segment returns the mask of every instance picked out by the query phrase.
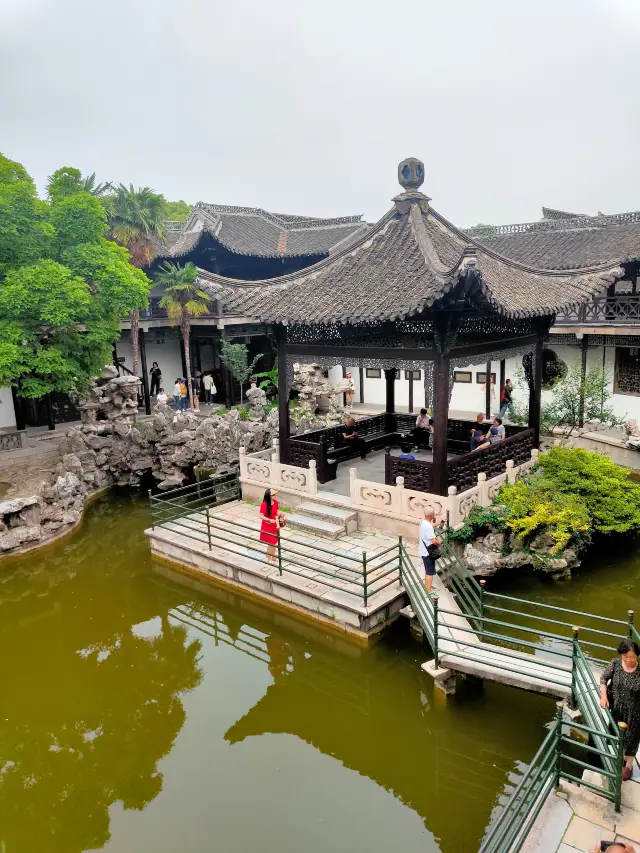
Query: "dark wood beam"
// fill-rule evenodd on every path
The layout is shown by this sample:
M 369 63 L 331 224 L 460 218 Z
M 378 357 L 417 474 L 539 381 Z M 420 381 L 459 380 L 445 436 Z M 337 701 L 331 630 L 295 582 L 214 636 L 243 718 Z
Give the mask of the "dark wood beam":
M 287 343 L 287 353 L 298 358 L 311 357 L 340 357 L 346 360 L 366 358 L 371 359 L 424 362 L 435 361 L 437 352 L 435 348 L 372 347 L 358 346 L 350 347 Z M 506 350 L 535 344 L 538 339 L 538 333 L 525 336 L 517 336 L 501 339 L 492 339 L 477 343 L 453 347 L 448 351 L 449 358 L 468 357 L 489 354 L 497 350 Z
M 364 404 L 364 369 L 361 365 L 359 368 L 359 400 L 360 404 Z
M 287 332 L 285 326 L 276 326 L 278 377 L 278 397 L 279 427 L 280 461 L 287 465 L 290 459 L 289 450 L 290 425 L 289 416 L 289 395 L 287 377 Z
M 409 370 L 409 374 L 408 405 L 408 409 L 411 414 L 414 410 L 414 387 L 413 370 Z
M 447 460 L 447 438 L 449 394 L 449 357 L 445 353 L 437 357 L 434 366 L 434 393 L 433 456 L 433 490 L 435 494 L 446 495 L 448 491 Z
M 329 357 L 334 358 L 339 357 L 344 358 L 347 362 L 351 359 L 358 360 L 362 358 L 384 359 L 401 361 L 412 360 L 424 362 L 433 360 L 435 356 L 435 349 L 407 349 L 400 347 L 377 348 L 369 347 L 354 347 L 326 346 L 307 344 L 296 344 L 288 343 L 286 352 L 297 357 Z
M 501 398 L 500 396 L 505 385 L 506 377 L 506 360 L 502 359 L 500 362 L 499 376 L 498 395 L 498 408 L 502 407 L 501 406 Z

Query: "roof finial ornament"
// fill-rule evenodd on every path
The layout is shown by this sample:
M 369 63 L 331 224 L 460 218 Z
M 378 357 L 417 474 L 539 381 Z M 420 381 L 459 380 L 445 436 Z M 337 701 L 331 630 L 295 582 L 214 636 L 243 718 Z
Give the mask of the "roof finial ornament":
M 424 181 L 424 165 L 422 161 L 416 158 L 410 157 L 400 162 L 398 169 L 398 180 L 405 192 L 418 190 Z

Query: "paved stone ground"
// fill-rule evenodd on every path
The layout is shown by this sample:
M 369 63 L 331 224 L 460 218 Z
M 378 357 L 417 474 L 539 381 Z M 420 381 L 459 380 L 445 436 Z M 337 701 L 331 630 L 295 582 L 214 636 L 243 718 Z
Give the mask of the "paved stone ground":
M 595 793 L 566 781 L 562 781 L 560 793 L 551 793 L 522 849 L 522 853 L 586 853 L 602 841 L 621 841 L 634 846 L 640 852 L 640 782 L 633 779 L 622 784 L 622 809 L 620 813 L 615 812 L 612 803 Z M 594 771 L 585 771 L 584 779 L 601 786 L 605 783 L 603 777 Z

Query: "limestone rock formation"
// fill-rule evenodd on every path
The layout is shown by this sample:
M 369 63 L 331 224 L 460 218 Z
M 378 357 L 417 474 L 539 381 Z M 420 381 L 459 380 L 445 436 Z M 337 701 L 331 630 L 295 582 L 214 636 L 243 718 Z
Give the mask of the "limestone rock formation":
M 316 412 L 321 398 L 327 398 L 329 405 L 328 417 L 339 421 L 343 408 L 341 401 L 341 394 L 334 389 L 324 374 L 323 368 L 318 364 L 294 364 L 294 372 L 292 390 L 298 391 L 299 411 L 300 417 L 313 418 Z
M 250 405 L 250 418 L 254 420 L 261 420 L 264 416 L 265 412 L 264 407 L 266 403 L 266 392 L 252 381 L 251 385 L 245 396 Z

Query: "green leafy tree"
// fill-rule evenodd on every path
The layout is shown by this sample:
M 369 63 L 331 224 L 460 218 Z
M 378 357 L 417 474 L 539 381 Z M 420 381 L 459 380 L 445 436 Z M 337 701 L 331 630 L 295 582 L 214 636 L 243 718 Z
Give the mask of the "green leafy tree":
M 119 318 L 132 309 L 145 307 L 149 285 L 147 276 L 131 264 L 126 250 L 105 239 L 106 216 L 102 202 L 83 190 L 72 195 L 54 194 L 57 200 L 47 203 L 38 199 L 32 182 L 22 166 L 0 157 L 0 384 L 14 384 L 20 396 L 36 398 L 49 392 L 82 390 L 109 359 L 113 340 L 119 336 Z
M 71 167 L 62 167 L 49 176 L 46 189 L 47 196 L 52 203 L 84 191 L 96 197 L 102 197 L 113 188 L 109 182 L 97 183 L 95 172 L 85 178 L 78 169 Z
M 197 268 L 193 263 L 189 263 L 184 266 L 167 262 L 161 266 L 156 278 L 156 283 L 165 286 L 165 292 L 160 301 L 160 306 L 167 309 L 169 323 L 173 325 L 179 325 L 184 345 L 185 358 L 187 370 L 187 386 L 190 404 L 193 408 L 193 398 L 191 378 L 190 339 L 190 323 L 191 319 L 210 312 L 208 295 L 197 287 Z
M 188 218 L 193 206 L 182 200 L 178 201 L 167 201 L 165 204 L 165 219 L 171 221 L 184 221 Z
M 148 187 L 135 189 L 132 185 L 119 184 L 115 191 L 104 199 L 108 217 L 110 236 L 129 251 L 133 264 L 140 269 L 149 266 L 155 257 L 157 243 L 165 237 L 164 224 L 166 203 L 164 197 L 156 193 Z M 139 310 L 135 309 L 130 312 L 133 372 L 137 375 L 139 371 Z
M 8 159 L 0 154 L 0 281 L 5 271 L 23 264 L 33 263 L 43 257 L 51 257 L 53 253 L 53 229 L 49 222 L 49 206 L 38 198 L 34 183 L 22 165 Z
M 559 429 L 567 437 L 586 427 L 589 431 L 620 425 L 625 419 L 617 416 L 609 402 L 611 398 L 610 385 L 611 377 L 601 370 L 593 369 L 587 370 L 583 381 L 580 363 L 575 362 L 569 368 L 565 376 L 554 384 L 551 399 L 541 405 L 541 427 L 548 435 Z
M 233 344 L 223 340 L 220 356 L 220 360 L 227 366 L 232 376 L 240 383 L 240 399 L 242 404 L 243 398 L 243 385 L 253 373 L 253 369 L 255 365 L 262 356 L 262 354 L 258 354 L 249 365 L 248 359 L 248 349 L 246 345 L 242 344 Z

